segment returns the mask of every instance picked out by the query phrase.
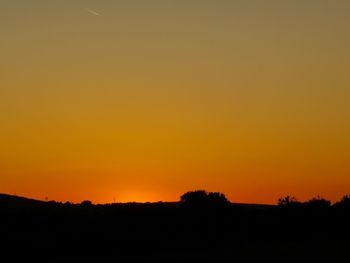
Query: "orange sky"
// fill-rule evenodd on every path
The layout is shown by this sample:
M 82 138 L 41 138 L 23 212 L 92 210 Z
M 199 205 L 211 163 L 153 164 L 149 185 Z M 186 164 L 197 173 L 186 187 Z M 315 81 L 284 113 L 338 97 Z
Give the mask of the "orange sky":
M 350 1 L 228 1 L 190 0 L 182 1 L 130 0 L 126 1 L 88 0 L 65 1 L 3 0 L 1 4 L 0 28 L 0 192 L 37 198 L 79 202 L 85 199 L 103 203 L 115 201 L 174 201 L 187 190 L 202 189 L 224 192 L 233 202 L 275 203 L 280 196 L 290 194 L 304 200 L 319 194 L 334 201 L 350 191 L 350 73 Z

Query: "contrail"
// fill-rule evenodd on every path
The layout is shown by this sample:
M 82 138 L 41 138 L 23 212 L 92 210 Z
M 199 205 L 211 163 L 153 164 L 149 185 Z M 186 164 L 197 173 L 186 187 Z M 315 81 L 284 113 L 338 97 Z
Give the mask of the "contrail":
M 101 16 L 101 14 L 97 12 L 87 8 L 85 10 L 91 14 L 95 15 L 96 16 Z

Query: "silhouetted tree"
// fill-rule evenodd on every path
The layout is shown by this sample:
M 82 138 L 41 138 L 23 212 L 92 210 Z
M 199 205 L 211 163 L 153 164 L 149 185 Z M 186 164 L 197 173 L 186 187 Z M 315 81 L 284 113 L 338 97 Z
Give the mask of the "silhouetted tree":
M 223 193 L 217 192 L 210 192 L 207 196 L 207 202 L 208 202 L 210 206 L 217 207 L 223 207 L 229 205 L 230 203 L 229 201 Z
M 186 193 L 182 195 L 180 199 L 180 203 L 182 206 L 194 209 L 213 208 L 220 208 L 227 207 L 230 203 L 223 193 L 215 192 L 209 192 L 209 193 L 204 190 L 197 190 L 195 191 L 191 191 Z
M 294 196 L 288 196 L 280 198 L 278 200 L 278 206 L 282 207 L 286 207 L 295 206 L 296 204 L 300 204 Z
M 190 191 L 182 195 L 180 199 L 180 203 L 183 205 L 188 206 L 200 206 L 204 204 L 207 196 L 208 195 L 206 191 L 204 190 L 197 190 L 195 191 Z
M 349 195 L 345 195 L 340 201 L 340 203 L 346 206 L 350 207 L 350 196 Z
M 350 197 L 349 195 L 345 195 L 340 201 L 334 204 L 335 207 L 338 207 L 344 209 L 350 209 Z
M 89 200 L 86 200 L 82 201 L 80 205 L 86 207 L 88 207 L 92 206 L 92 202 Z
M 312 199 L 305 203 L 308 208 L 311 209 L 316 209 L 321 210 L 329 208 L 331 206 L 331 202 L 330 201 L 323 198 L 319 196 L 316 196 L 318 197 Z

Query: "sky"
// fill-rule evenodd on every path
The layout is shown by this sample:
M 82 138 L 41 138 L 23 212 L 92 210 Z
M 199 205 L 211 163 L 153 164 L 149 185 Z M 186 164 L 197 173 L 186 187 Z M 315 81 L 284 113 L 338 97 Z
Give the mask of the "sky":
M 98 203 L 138 201 L 176 201 L 186 191 L 198 189 L 223 192 L 233 202 L 256 203 L 276 203 L 280 196 L 292 195 L 303 201 L 320 194 L 334 202 L 350 192 L 350 1 L 250 0 L 73 0 L 0 0 L 0 192 L 40 199 L 78 202 L 88 199 Z

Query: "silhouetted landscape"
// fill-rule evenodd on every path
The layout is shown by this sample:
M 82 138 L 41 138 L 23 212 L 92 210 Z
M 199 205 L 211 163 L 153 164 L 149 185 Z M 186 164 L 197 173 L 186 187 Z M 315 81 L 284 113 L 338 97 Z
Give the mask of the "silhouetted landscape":
M 135 262 L 139 263 L 204 262 L 269 262 L 309 262 L 350 263 L 350 0 L 267 0 L 0 0 L 0 263 Z
M 45 202 L 7 195 L 0 195 L 0 227 L 2 258 L 11 261 L 25 262 L 32 260 L 43 262 L 89 261 L 100 262 L 122 262 L 130 260 L 159 260 L 167 262 L 180 262 L 197 260 L 214 262 L 223 261 L 234 262 L 235 259 L 255 260 L 270 258 L 278 259 L 284 262 L 288 260 L 310 260 L 330 258 L 334 260 L 348 258 L 348 249 L 350 245 L 350 197 L 346 196 L 338 202 L 331 204 L 328 200 L 318 197 L 306 202 L 298 202 L 293 196 L 281 197 L 276 205 L 258 205 L 229 203 L 224 194 L 195 191 L 183 194 L 179 202 L 169 203 L 164 202 L 152 203 L 122 203 L 95 205 L 88 201 L 77 204 L 49 201 Z

